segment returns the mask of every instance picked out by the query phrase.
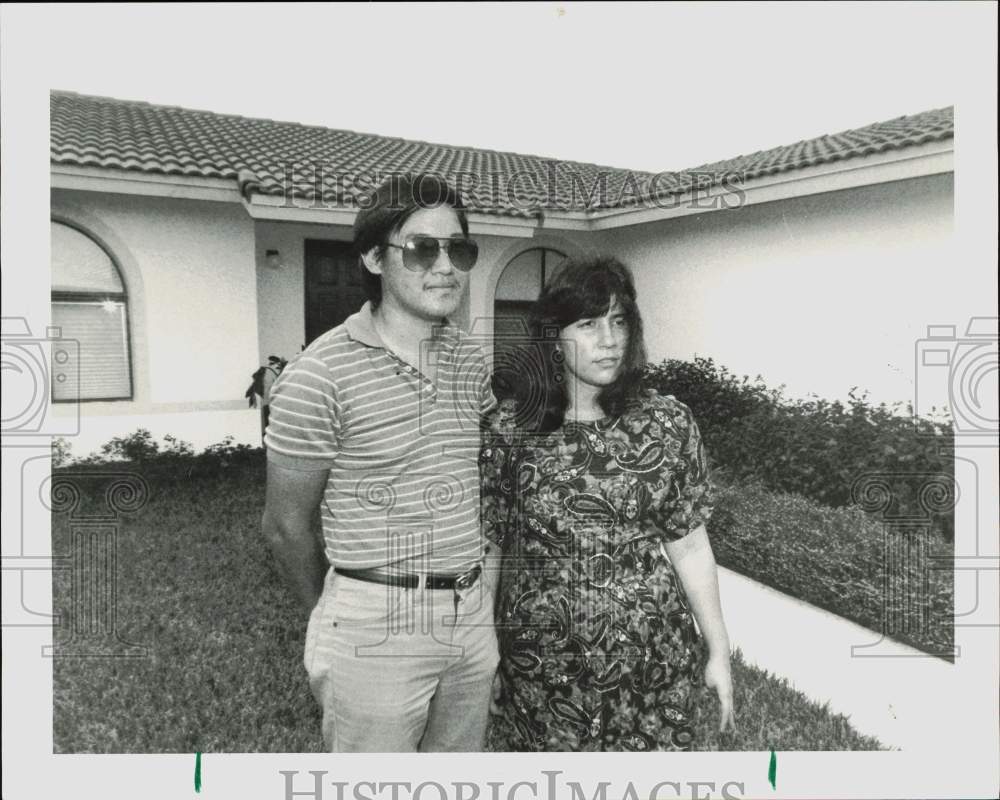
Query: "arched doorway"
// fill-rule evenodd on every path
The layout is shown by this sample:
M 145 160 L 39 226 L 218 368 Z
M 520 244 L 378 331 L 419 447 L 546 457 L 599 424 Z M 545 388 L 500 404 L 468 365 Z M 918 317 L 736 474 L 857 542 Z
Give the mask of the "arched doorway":
M 545 286 L 557 272 L 568 256 L 559 250 L 543 247 L 535 247 L 523 251 L 510 260 L 499 277 L 494 296 L 494 339 L 493 390 L 499 400 L 516 396 L 530 371 L 539 369 L 536 349 L 532 347 L 530 329 L 528 325 L 529 310 Z

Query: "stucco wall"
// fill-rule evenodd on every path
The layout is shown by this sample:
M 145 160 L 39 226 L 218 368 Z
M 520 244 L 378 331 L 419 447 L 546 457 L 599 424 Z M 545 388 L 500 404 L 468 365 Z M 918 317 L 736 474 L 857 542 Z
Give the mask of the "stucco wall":
M 347 226 L 259 221 L 255 223 L 258 304 L 257 311 L 259 330 L 259 363 L 265 363 L 268 355 L 290 358 L 299 352 L 305 343 L 304 246 L 305 239 L 323 239 L 352 242 L 352 230 Z M 266 250 L 279 250 L 282 265 L 279 269 L 272 269 L 266 262 Z
M 770 386 L 787 385 L 787 393 L 801 397 L 813 392 L 829 399 L 844 399 L 852 386 L 868 389 L 874 401 L 910 401 L 914 393 L 914 346 L 929 324 L 958 323 L 960 335 L 970 314 L 986 314 L 995 303 L 995 284 L 970 291 L 969 281 L 983 269 L 956 259 L 952 248 L 953 176 L 946 174 L 726 210 L 603 232 L 598 246 L 620 256 L 635 272 L 651 360 L 708 356 L 739 374 L 762 375 Z M 939 403 L 946 400 L 943 387 L 934 389 Z
M 552 247 L 573 256 L 588 251 L 614 252 L 635 271 L 651 359 L 709 356 L 739 374 L 762 375 L 771 387 L 786 383 L 788 394 L 844 398 L 853 385 L 870 391 L 875 401 L 909 401 L 915 390 L 914 346 L 930 324 L 956 324 L 960 335 L 968 317 L 995 309 L 995 277 L 956 257 L 951 244 L 953 176 L 941 175 L 745 207 L 594 233 L 541 230 L 528 239 L 474 232 L 482 251 L 457 320 L 491 342 L 494 290 L 505 264 L 528 247 Z M 171 432 L 200 446 L 232 434 L 240 441 L 259 443 L 259 419 L 242 398 L 252 370 L 271 353 L 291 357 L 304 343 L 303 243 L 306 238 L 351 239 L 348 226 L 255 222 L 236 204 L 53 190 L 53 218 L 72 222 L 105 244 L 118 260 L 128 287 L 135 398 L 131 401 L 82 404 L 83 429 L 74 452 L 84 453 L 111 437 L 134 430 L 140 422 L 158 435 Z M 945 383 L 922 382 L 921 394 L 946 403 Z M 278 249 L 284 265 L 276 271 L 266 265 L 265 251 Z
M 134 391 L 134 400 L 80 404 L 81 434 L 74 439 L 74 454 L 83 455 L 112 436 L 134 431 L 141 423 L 159 437 L 168 432 L 199 445 L 215 442 L 230 434 L 240 440 L 259 441 L 257 412 L 247 410 L 243 395 L 258 359 L 253 223 L 242 207 L 232 204 L 60 190 L 52 190 L 52 218 L 73 223 L 105 245 L 119 263 L 128 291 Z M 55 413 L 66 415 L 72 410 L 56 406 Z

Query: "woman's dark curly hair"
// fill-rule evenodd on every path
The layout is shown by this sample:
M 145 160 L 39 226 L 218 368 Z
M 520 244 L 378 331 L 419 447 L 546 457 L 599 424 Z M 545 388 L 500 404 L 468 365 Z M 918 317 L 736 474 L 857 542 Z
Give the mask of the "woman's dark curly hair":
M 528 415 L 537 431 L 544 433 L 554 431 L 562 425 L 569 405 L 562 357 L 559 353 L 559 331 L 579 320 L 604 316 L 608 312 L 614 299 L 618 300 L 627 321 L 629 336 L 620 374 L 616 380 L 600 392 L 597 402 L 608 417 L 619 416 L 639 394 L 646 360 L 642 321 L 636 302 L 636 293 L 631 272 L 623 263 L 611 256 L 592 256 L 566 261 L 531 309 L 532 334 L 543 359 L 542 370 L 533 378 L 544 385 L 532 387 L 531 396 L 537 399 L 538 411 Z

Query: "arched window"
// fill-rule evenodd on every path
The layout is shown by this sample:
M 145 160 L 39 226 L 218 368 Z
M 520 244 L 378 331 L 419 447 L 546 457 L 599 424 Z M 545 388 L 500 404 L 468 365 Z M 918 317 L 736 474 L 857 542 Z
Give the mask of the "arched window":
M 60 329 L 61 337 L 78 343 L 78 364 L 66 363 L 57 372 L 63 379 L 52 383 L 52 400 L 58 402 L 132 399 L 132 388 L 126 287 L 112 258 L 97 242 L 73 227 L 53 221 L 51 227 L 52 324 Z

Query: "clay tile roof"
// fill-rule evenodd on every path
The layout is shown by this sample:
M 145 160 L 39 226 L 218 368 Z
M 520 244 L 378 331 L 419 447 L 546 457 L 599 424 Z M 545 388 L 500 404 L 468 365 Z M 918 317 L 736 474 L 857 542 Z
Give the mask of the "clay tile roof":
M 287 184 L 300 205 L 304 199 L 339 205 L 353 205 L 391 172 L 434 172 L 458 184 L 469 209 L 496 214 L 528 217 L 547 210 L 591 211 L 637 205 L 653 190 L 659 196 L 684 193 L 693 183 L 718 182 L 724 174 L 738 175 L 744 180 L 954 137 L 953 108 L 938 109 L 825 136 L 657 177 L 651 173 L 519 154 L 423 142 L 327 128 L 53 91 L 50 98 L 51 163 L 168 175 L 231 179 L 248 197 L 253 193 L 281 196 Z

